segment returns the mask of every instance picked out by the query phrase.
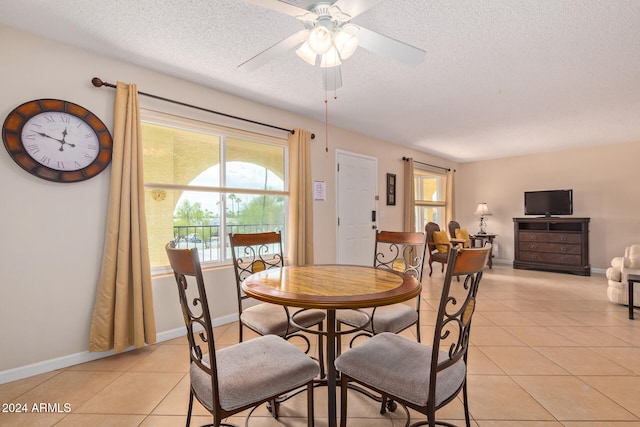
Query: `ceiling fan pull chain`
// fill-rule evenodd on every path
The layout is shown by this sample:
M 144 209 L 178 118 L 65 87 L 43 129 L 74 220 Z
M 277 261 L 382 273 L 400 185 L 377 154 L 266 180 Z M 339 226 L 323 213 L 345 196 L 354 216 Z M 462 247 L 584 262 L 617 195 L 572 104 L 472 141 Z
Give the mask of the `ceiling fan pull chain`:
M 325 140 L 325 150 L 328 154 L 328 102 L 327 97 L 325 92 Z

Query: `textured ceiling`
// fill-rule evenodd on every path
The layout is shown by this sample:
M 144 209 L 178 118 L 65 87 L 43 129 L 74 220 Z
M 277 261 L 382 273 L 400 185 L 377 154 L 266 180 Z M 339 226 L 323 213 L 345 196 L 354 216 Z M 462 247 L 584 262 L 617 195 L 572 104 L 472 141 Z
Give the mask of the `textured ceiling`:
M 355 18 L 351 22 L 426 50 L 426 61 L 413 69 L 361 48 L 342 65 L 343 87 L 329 96 L 330 124 L 462 162 L 600 144 L 640 141 L 640 0 L 385 0 Z M 173 0 L 22 0 L 0 2 L 0 22 L 32 33 L 155 70 L 324 121 L 324 92 L 319 68 L 313 68 L 297 57 L 293 50 L 248 73 L 236 67 L 263 50 L 303 28 L 297 19 L 244 1 L 218 0 L 177 1 Z M 302 8 L 311 1 L 289 1 Z

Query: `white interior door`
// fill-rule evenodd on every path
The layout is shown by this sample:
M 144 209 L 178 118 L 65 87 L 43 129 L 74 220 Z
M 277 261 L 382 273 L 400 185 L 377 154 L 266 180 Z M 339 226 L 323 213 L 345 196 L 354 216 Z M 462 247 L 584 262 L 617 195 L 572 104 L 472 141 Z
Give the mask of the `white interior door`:
M 338 264 L 372 265 L 377 225 L 377 195 L 377 158 L 370 157 L 342 151 L 338 151 L 336 156 L 337 162 L 337 213 L 338 217 L 337 238 L 337 260 Z

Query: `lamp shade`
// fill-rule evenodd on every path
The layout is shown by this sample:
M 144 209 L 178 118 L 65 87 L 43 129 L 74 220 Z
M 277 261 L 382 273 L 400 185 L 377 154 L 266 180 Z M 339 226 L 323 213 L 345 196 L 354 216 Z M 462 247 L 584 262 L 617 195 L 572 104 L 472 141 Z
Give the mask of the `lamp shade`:
M 327 52 L 333 46 L 332 33 L 324 25 L 318 25 L 310 31 L 308 38 L 308 44 L 311 50 L 317 54 L 321 55 Z
M 308 42 L 305 41 L 296 51 L 296 54 L 306 62 L 310 64 L 311 65 L 315 65 L 317 56 L 315 52 L 310 48 Z
M 347 24 L 335 32 L 333 38 L 335 46 L 339 53 L 342 60 L 349 58 L 356 50 L 359 44 L 359 40 L 356 34 L 360 28 L 352 24 Z
M 487 203 L 479 203 L 475 212 L 475 215 L 482 216 L 488 216 L 492 215 L 488 207 Z
M 323 68 L 335 67 L 336 66 L 341 65 L 340 54 L 339 56 L 338 52 L 335 47 L 332 46 L 326 53 L 322 55 L 321 64 L 319 65 Z

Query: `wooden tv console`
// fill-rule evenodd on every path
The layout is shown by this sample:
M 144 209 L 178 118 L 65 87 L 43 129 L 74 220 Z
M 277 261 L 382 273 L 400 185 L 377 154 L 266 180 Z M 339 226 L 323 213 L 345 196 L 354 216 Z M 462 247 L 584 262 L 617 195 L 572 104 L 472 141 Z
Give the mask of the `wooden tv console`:
M 531 269 L 572 273 L 586 276 L 590 276 L 589 249 L 589 218 L 549 217 L 539 218 L 513 218 L 514 224 L 514 256 L 513 267 L 519 269 Z

